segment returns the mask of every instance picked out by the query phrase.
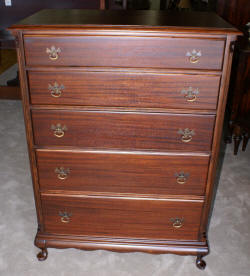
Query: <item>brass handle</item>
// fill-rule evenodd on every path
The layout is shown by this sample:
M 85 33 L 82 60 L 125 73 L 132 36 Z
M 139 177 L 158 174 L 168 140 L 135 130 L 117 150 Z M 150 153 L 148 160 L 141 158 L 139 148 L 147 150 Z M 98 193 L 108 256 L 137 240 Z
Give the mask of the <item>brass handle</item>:
M 197 97 L 198 93 L 199 95 L 199 91 L 198 87 L 197 89 L 192 89 L 194 88 L 190 87 L 187 89 L 183 89 L 181 92 L 187 100 L 188 102 L 192 102 L 196 101 Z
M 65 212 L 60 211 L 59 214 L 60 217 L 61 215 L 61 222 L 64 223 L 69 223 L 70 222 L 70 218 L 72 215 L 73 214 L 63 211 Z
M 64 169 L 64 167 L 60 167 L 55 169 L 55 173 L 57 174 L 58 179 L 63 180 L 65 180 L 68 176 L 69 172 L 70 174 L 70 169 L 68 168 Z
M 65 133 L 62 129 L 57 129 L 55 130 L 54 131 L 54 135 L 59 138 L 63 137 Z
M 182 227 L 184 222 L 184 218 L 171 218 L 170 221 L 174 224 L 172 224 L 174 228 L 178 229 Z
M 65 132 L 67 129 L 68 128 L 64 125 L 63 127 L 62 125 L 58 123 L 57 125 L 51 125 L 51 130 L 53 130 L 54 136 L 59 137 L 57 138 L 62 138 L 64 136 Z
M 70 222 L 70 218 L 65 216 L 61 217 L 61 222 L 65 223 L 69 223 Z
M 61 96 L 62 92 L 63 89 L 65 88 L 63 84 L 61 85 L 60 85 L 56 82 L 55 81 L 54 85 L 48 84 L 48 89 L 50 92 L 52 96 L 57 98 Z
M 182 185 L 186 183 L 189 176 L 189 173 L 179 172 L 181 173 L 175 173 L 176 180 L 177 184 L 178 184 Z
M 187 143 L 191 141 L 192 140 L 192 136 L 190 135 L 187 136 L 183 135 L 182 138 L 182 142 Z
M 177 177 L 177 179 L 176 179 L 178 184 L 182 184 L 181 185 L 185 184 L 187 179 L 184 177 Z
M 187 128 L 183 129 L 185 130 L 179 129 L 178 134 L 181 134 L 182 136 L 181 138 L 182 142 L 186 143 L 190 142 L 195 134 L 194 130 L 191 130 Z
M 190 58 L 189 59 L 190 63 L 197 63 L 202 55 L 201 52 L 202 51 L 198 51 L 194 49 L 190 52 L 189 50 L 186 54 L 186 56 Z
M 192 98 L 188 98 L 187 100 L 188 102 L 192 102 L 196 101 L 197 97 L 196 95 L 193 95 Z
M 55 46 L 51 46 L 51 48 L 46 48 L 46 52 L 49 56 L 49 59 L 53 61 L 57 60 L 59 57 L 59 55 L 57 54 L 61 53 L 61 49 L 59 48 L 55 49 L 57 48 Z

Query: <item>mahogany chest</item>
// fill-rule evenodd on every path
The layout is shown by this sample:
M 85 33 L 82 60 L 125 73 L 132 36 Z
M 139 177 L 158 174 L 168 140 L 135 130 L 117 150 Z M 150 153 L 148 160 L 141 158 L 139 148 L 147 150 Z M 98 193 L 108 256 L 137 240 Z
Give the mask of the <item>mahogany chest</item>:
M 46 260 L 48 247 L 64 248 L 71 247 L 83 249 L 105 249 L 123 252 L 138 251 L 153 253 L 171 253 L 197 256 L 196 265 L 202 269 L 206 267 L 202 257 L 208 253 L 207 232 L 219 146 L 231 66 L 233 44 L 239 32 L 214 14 L 201 13 L 176 13 L 140 11 L 44 10 L 18 23 L 10 28 L 17 41 L 22 97 L 38 222 L 38 229 L 34 244 L 41 249 L 37 259 Z

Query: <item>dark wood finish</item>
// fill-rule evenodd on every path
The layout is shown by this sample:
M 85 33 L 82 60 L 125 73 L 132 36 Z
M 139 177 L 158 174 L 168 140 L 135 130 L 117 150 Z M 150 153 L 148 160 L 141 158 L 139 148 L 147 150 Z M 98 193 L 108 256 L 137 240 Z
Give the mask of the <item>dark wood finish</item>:
M 250 9 L 249 0 L 229 0 L 231 1 L 225 0 L 217 0 L 216 12 L 223 18 L 232 24 L 238 27 L 242 27 L 243 26 L 249 22 L 250 14 Z
M 190 201 L 178 202 L 166 200 L 144 199 L 111 198 L 87 197 L 71 197 L 51 196 L 42 194 L 42 203 L 45 222 L 45 232 L 55 234 L 80 235 L 98 236 L 101 237 L 110 236 L 118 238 L 135 238 L 158 239 L 196 240 L 198 235 L 199 223 L 202 207 L 202 202 L 198 201 Z M 58 212 L 66 210 L 71 215 L 68 223 L 63 223 Z M 179 218 L 183 219 L 183 226 L 177 229 L 173 227 L 172 218 Z
M 205 206 L 204 211 L 202 215 L 200 233 L 203 235 L 207 233 L 208 229 L 208 223 L 209 217 L 211 210 L 212 201 L 214 197 L 213 189 L 214 189 L 216 173 L 218 172 L 218 161 L 220 149 L 222 130 L 223 129 L 224 115 L 229 84 L 230 75 L 232 62 L 233 50 L 232 46 L 235 42 L 236 38 L 235 36 L 228 36 L 225 49 L 225 57 L 223 67 L 219 99 L 218 102 L 217 114 L 216 118 L 214 131 L 213 136 L 212 152 L 211 161 L 209 165 L 208 179 L 207 181 Z
M 22 97 L 23 111 L 24 116 L 26 133 L 28 150 L 30 163 L 31 173 L 33 187 L 37 218 L 38 228 L 41 231 L 43 231 L 42 216 L 40 196 L 38 182 L 38 178 L 36 166 L 36 162 L 35 153 L 33 149 L 33 143 L 32 124 L 30 119 L 29 98 L 28 83 L 27 85 L 26 73 L 24 69 L 25 64 L 24 59 L 24 55 L 23 40 L 21 32 L 14 34 L 16 39 L 20 43 L 17 43 L 17 53 L 18 63 L 20 74 L 19 73 L 21 93 Z M 46 244 L 45 242 L 45 246 L 41 247 L 45 250 Z
M 39 183 L 41 191 L 52 190 L 84 191 L 101 192 L 122 193 L 171 195 L 196 195 L 200 196 L 204 195 L 209 158 L 209 156 L 193 156 L 187 155 L 165 154 L 142 153 L 138 154 L 134 153 L 128 153 L 85 152 L 59 151 L 38 150 L 36 153 L 39 173 Z M 61 167 L 70 170 L 67 179 L 59 179 L 55 169 Z M 177 184 L 177 174 L 184 172 L 187 177 L 186 183 L 182 184 Z
M 250 109 L 250 101 L 249 96 L 250 86 L 249 82 L 250 78 L 250 45 L 245 45 L 245 47 L 241 49 L 239 49 L 239 53 L 237 67 L 238 70 L 235 77 L 235 82 L 233 88 L 232 110 L 231 111 L 231 121 L 234 122 L 236 121 L 238 116 L 239 117 L 243 118 L 248 115 L 247 114 Z
M 36 246 L 42 250 L 39 255 L 43 260 L 47 255 L 47 248 L 52 247 L 60 248 L 105 249 L 122 252 L 139 251 L 153 253 L 171 253 L 197 256 L 196 266 L 201 269 L 205 267 L 202 257 L 208 254 L 207 231 L 209 214 L 211 209 L 214 182 L 232 58 L 232 44 L 239 32 L 214 15 L 186 13 L 182 14 L 149 12 L 117 12 L 55 11 L 50 18 L 51 11 L 44 11 L 20 23 L 11 29 L 19 41 L 18 55 L 25 117 L 39 227 L 35 241 Z M 189 84 L 190 76 L 206 88 L 206 96 L 199 108 L 181 105 L 178 98 L 173 97 L 171 85 L 179 88 L 179 82 Z M 63 78 L 74 93 L 68 98 L 58 98 L 61 102 L 46 101 L 45 91 L 50 72 Z M 202 57 L 207 49 L 207 62 L 185 67 L 179 51 L 189 46 L 196 47 L 196 41 L 202 48 Z M 180 166 L 190 170 L 190 187 L 173 188 L 170 176 L 164 174 Z M 44 52 L 48 46 L 42 43 L 52 40 L 56 47 L 65 47 L 67 55 L 63 62 L 50 63 Z M 60 185 L 55 178 L 55 166 L 70 167 L 68 178 Z M 126 94 L 149 96 L 138 105 L 134 105 L 132 100 L 125 95 L 118 101 L 115 96 L 122 91 Z M 192 140 L 186 143 L 181 142 L 180 128 L 194 130 Z M 63 138 L 55 138 L 51 125 L 67 125 Z M 84 83 L 89 79 L 87 87 L 80 81 L 72 81 L 76 75 L 85 76 Z M 183 222 L 182 228 L 172 230 L 172 219 L 177 219 L 176 224 Z M 161 85 L 166 87 L 165 97 L 158 94 L 164 90 L 157 90 Z M 148 81 L 140 80 L 141 76 L 147 76 Z M 34 47 L 33 41 L 39 41 L 39 45 Z M 77 50 L 81 58 L 75 58 Z M 173 82 L 181 75 L 182 79 Z M 170 61 L 163 59 L 167 55 Z M 124 82 L 129 88 L 124 89 Z M 92 58 L 84 56 L 89 53 Z M 182 45 L 175 44 L 182 41 Z
M 107 0 L 108 2 L 108 8 L 111 9 L 118 10 L 125 9 L 126 11 L 127 7 L 127 0 Z
M 250 135 L 250 45 L 247 46 L 239 50 L 239 59 L 237 69 L 237 73 L 233 89 L 232 110 L 230 120 L 230 134 L 233 138 L 234 142 L 234 154 L 237 155 L 240 143 L 243 139 L 242 150 L 245 151 Z
M 202 259 L 203 256 L 202 255 L 198 255 L 196 261 L 196 265 L 199 269 L 204 270 L 206 266 L 206 262 Z
M 220 81 L 220 76 L 172 74 L 132 72 L 127 73 L 114 71 L 102 72 L 72 72 L 70 73 L 65 71 L 59 72 L 51 71 L 53 72 L 29 71 L 29 81 L 31 100 L 32 104 L 80 105 L 93 106 L 115 106 L 130 107 L 165 108 L 216 109 L 218 92 Z M 48 86 L 56 83 L 64 86 L 61 96 L 56 98 L 52 96 Z M 194 91 L 198 89 L 199 93 L 195 101 L 189 101 L 182 92 L 183 89 L 188 90 L 190 86 Z
M 156 37 L 153 41 L 150 37 L 104 36 L 71 36 L 69 40 L 67 36 L 55 36 L 42 37 L 25 36 L 24 40 L 26 52 L 26 64 L 29 66 L 39 65 L 62 66 L 94 66 L 123 67 L 166 68 L 208 69 L 221 70 L 222 62 L 224 47 L 224 40 L 185 38 L 160 38 Z M 45 50 L 54 46 L 61 49 L 58 60 L 50 60 Z M 202 55 L 197 63 L 191 63 L 186 54 L 197 48 L 197 51 L 201 51 Z M 156 51 L 154 51 L 156 43 L 158 46 Z
M 230 24 L 214 13 L 206 12 L 192 12 L 158 11 L 131 10 L 127 11 L 117 11 L 107 10 L 99 12 L 94 10 L 72 9 L 52 9 L 48 10 L 42 10 L 35 14 L 22 20 L 14 25 L 11 26 L 10 29 L 35 30 L 49 30 L 66 28 L 68 29 L 91 29 L 99 26 L 102 30 L 108 27 L 110 30 L 114 30 L 119 27 L 128 33 L 128 30 L 133 29 L 142 29 L 155 30 L 160 29 L 164 31 L 164 29 L 175 34 L 179 31 L 185 31 L 179 33 L 181 34 L 186 33 L 187 38 L 189 33 L 198 33 L 202 36 L 207 33 L 218 34 L 240 34 L 240 32 Z
M 17 99 L 21 99 L 21 94 L 20 87 L 16 86 L 0 86 L 0 99 L 12 99 L 16 100 Z M 0 30 L 0 49 L 15 49 L 16 47 L 16 42 L 14 37 L 8 31 L 4 30 Z M 0 55 L 0 65 L 2 64 L 1 53 Z
M 0 33 L 0 49 L 16 49 L 16 42 L 14 38 L 8 30 L 4 29 L 14 23 L 44 8 L 66 8 L 99 9 L 105 9 L 105 0 L 78 0 L 70 1 L 66 0 L 42 1 L 36 0 L 35 5 L 33 1 L 27 0 L 24 2 L 21 0 L 12 1 L 12 5 L 7 7 L 5 6 L 4 1 L 0 2 L 0 27 L 1 25 Z M 10 87 L 0 87 L 0 99 L 7 99 L 16 100 L 21 99 L 21 92 L 18 84 Z M 1 56 L 0 58 L 0 64 L 1 62 Z
M 77 147 L 116 149 L 135 149 L 173 150 L 196 151 L 209 151 L 211 146 L 212 133 L 214 125 L 214 115 L 187 115 L 151 113 L 119 112 L 70 111 L 66 110 L 50 111 L 52 110 L 32 110 L 32 116 L 34 135 L 34 143 L 39 146 L 69 146 L 73 145 Z M 182 134 L 178 133 L 180 129 L 184 130 L 186 127 L 195 132 L 191 141 L 187 142 L 182 142 Z M 64 136 L 60 138 L 55 136 L 51 126 L 58 124 L 68 127 Z
M 0 86 L 0 99 L 12 99 L 14 100 L 21 99 L 21 95 L 20 88 L 16 86 Z
M 101 8 L 101 9 L 105 8 L 104 4 L 105 0 L 76 0 L 72 1 L 66 0 L 52 0 L 54 1 L 46 0 L 36 0 L 35 2 L 31 0 L 17 0 L 13 1 L 11 6 L 5 6 L 5 1 L 0 1 L 0 25 L 2 29 L 6 28 L 15 23 L 35 13 L 44 9 L 97 9 Z
M 45 248 L 44 248 L 37 254 L 37 258 L 39 261 L 43 261 L 47 259 L 48 253 L 47 249 Z
M 187 247 L 188 249 L 188 254 L 191 255 L 197 256 L 197 254 L 204 256 L 208 253 L 208 246 L 206 241 L 201 242 L 197 241 L 187 241 L 165 240 L 161 240 L 126 238 L 99 237 L 87 236 L 57 235 L 49 234 L 38 232 L 36 236 L 35 243 L 38 248 L 45 249 L 50 247 L 57 248 L 75 248 L 89 250 L 103 249 L 118 252 L 134 252 L 136 251 L 154 254 L 171 253 L 182 255 L 187 255 Z
M 225 139 L 226 143 L 231 143 L 233 138 L 234 144 L 234 154 L 237 154 L 241 142 L 243 139 L 242 148 L 244 152 L 250 135 L 250 80 L 250 49 L 248 28 L 246 26 L 250 19 L 250 6 L 248 0 L 231 0 L 233 1 L 217 0 L 217 13 L 225 19 L 235 25 L 245 33 L 245 36 L 238 39 L 235 49 L 235 54 L 232 71 L 232 76 L 230 84 L 228 106 L 227 104 L 228 118 L 229 122 L 227 122 L 228 128 Z
M 100 0 L 100 9 L 103 10 L 105 9 L 106 5 L 105 4 L 105 0 Z

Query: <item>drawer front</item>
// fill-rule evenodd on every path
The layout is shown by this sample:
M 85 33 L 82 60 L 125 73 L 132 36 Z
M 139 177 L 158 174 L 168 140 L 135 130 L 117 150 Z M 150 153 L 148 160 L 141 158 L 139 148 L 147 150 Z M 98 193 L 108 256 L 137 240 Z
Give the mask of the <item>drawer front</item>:
M 55 35 L 57 36 L 44 36 L 40 37 L 30 36 L 25 36 L 24 39 L 26 63 L 29 66 L 35 65 L 72 66 L 97 66 L 120 67 L 166 68 L 191 69 L 208 69 L 221 70 L 223 58 L 225 41 L 221 40 L 198 38 L 176 38 L 152 37 L 100 36 L 74 36 L 66 37 Z
M 70 197 L 42 195 L 42 205 L 44 220 L 45 232 L 50 233 L 72 235 L 104 236 L 136 238 L 168 239 L 189 240 L 197 240 L 202 206 L 202 202 L 198 201 L 175 201 L 142 199 L 110 198 L 84 197 Z
M 71 146 L 92 148 L 115 149 L 137 149 L 170 150 L 203 151 L 210 150 L 214 121 L 214 115 L 189 115 L 183 114 L 179 115 L 155 113 L 110 112 L 56 110 L 55 110 L 32 110 L 32 116 L 34 135 L 34 141 L 36 145 L 47 146 L 45 145 L 66 146 Z
M 29 74 L 29 80 L 31 100 L 31 104 L 62 104 L 94 106 L 115 106 L 155 108 L 216 109 L 217 99 L 220 80 L 220 76 L 206 76 L 198 75 L 139 73 L 113 72 L 31 72 Z
M 153 194 L 204 195 L 206 182 L 209 158 L 208 156 L 187 156 L 144 154 L 110 153 L 80 152 L 36 150 L 39 178 L 40 190 L 44 191 L 49 190 L 60 190 L 83 191 L 101 192 L 124 193 Z

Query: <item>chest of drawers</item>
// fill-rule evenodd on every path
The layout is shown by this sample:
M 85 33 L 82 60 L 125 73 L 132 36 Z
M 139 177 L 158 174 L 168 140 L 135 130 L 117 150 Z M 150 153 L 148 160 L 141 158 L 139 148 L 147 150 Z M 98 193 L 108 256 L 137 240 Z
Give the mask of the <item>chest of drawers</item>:
M 239 32 L 213 14 L 198 14 L 194 13 L 176 14 L 138 11 L 130 12 L 50 10 L 40 12 L 10 28 L 18 42 L 18 57 L 26 128 L 38 221 L 38 229 L 34 244 L 42 250 L 38 255 L 39 260 L 46 260 L 49 247 L 63 248 L 72 247 L 83 249 L 107 249 L 121 252 L 138 251 L 153 253 L 163 253 L 188 254 L 197 256 L 196 264 L 200 268 L 206 268 L 202 257 L 208 253 L 207 235 L 208 221 L 213 191 L 213 186 L 232 58 L 232 46 Z

